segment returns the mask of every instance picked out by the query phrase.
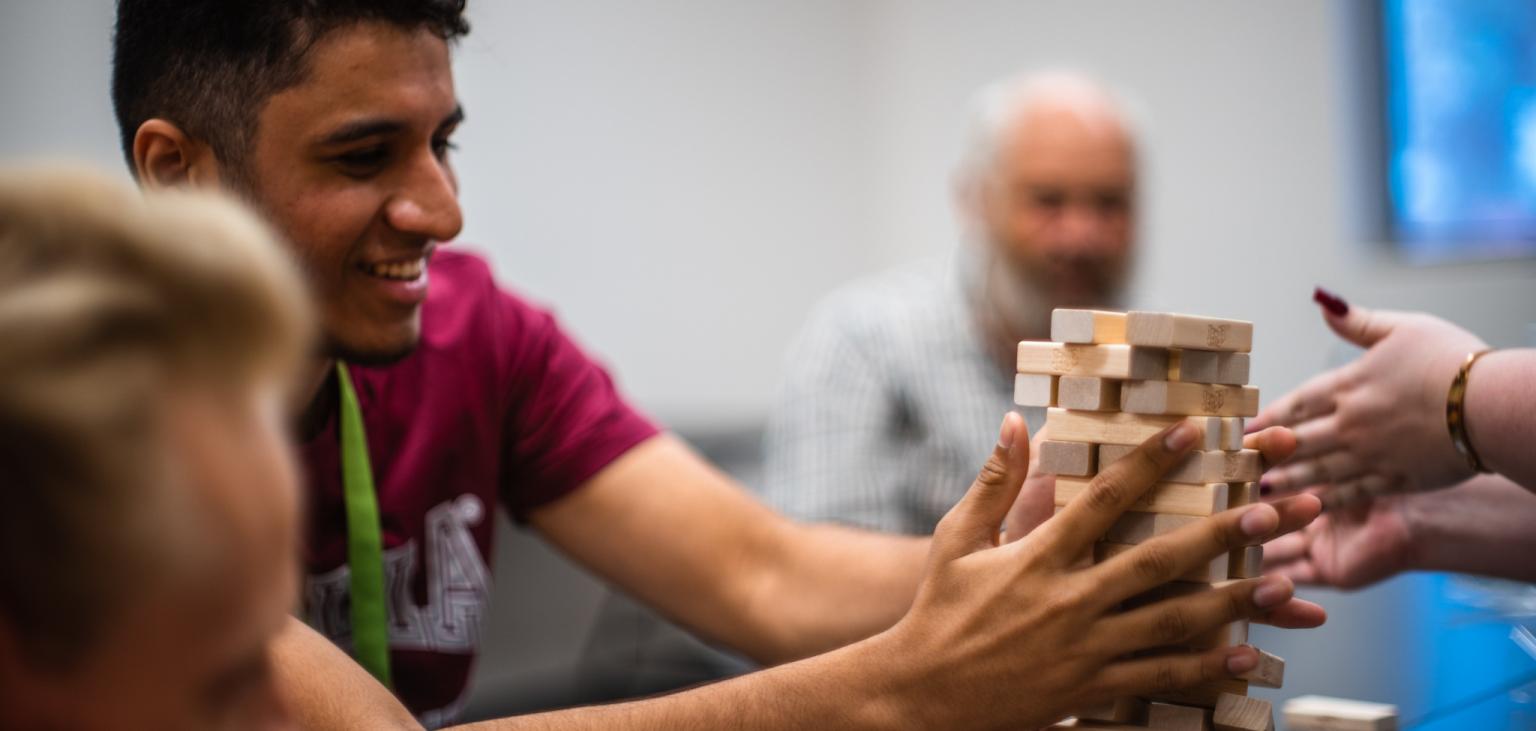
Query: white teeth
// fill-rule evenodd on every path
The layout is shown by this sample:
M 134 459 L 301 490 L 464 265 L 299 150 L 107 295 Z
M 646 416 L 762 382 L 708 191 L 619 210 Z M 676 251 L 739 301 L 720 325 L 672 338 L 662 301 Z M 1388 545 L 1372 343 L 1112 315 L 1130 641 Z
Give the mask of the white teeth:
M 367 269 L 368 273 L 374 276 L 389 279 L 407 281 L 415 280 L 421 275 L 425 263 L 423 258 L 406 262 L 393 262 L 369 265 Z

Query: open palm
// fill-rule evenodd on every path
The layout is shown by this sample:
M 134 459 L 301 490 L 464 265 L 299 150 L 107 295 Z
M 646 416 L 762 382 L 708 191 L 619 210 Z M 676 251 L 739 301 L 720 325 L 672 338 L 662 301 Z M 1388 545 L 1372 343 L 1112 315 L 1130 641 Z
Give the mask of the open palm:
M 1402 505 L 1413 496 L 1385 496 L 1324 514 L 1304 530 L 1273 541 L 1265 545 L 1265 571 L 1287 576 L 1299 584 L 1317 584 L 1345 588 L 1359 588 L 1388 578 L 1411 566 L 1413 543 Z

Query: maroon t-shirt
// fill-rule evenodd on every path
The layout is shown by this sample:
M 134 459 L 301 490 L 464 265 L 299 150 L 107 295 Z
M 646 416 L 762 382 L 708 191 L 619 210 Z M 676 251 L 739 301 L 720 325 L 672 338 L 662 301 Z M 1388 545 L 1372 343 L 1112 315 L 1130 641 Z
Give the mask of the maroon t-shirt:
M 624 401 L 609 376 L 563 333 L 551 315 L 496 287 L 485 261 L 460 252 L 438 251 L 429 265 L 429 294 L 423 306 L 421 345 L 406 359 L 388 367 L 349 367 L 362 411 L 381 514 L 390 623 L 391 667 L 395 690 L 408 707 L 430 726 L 451 721 L 460 709 L 488 605 L 493 525 L 489 512 L 498 500 L 516 519 L 571 492 L 618 457 L 659 430 Z M 300 447 L 310 494 L 305 609 L 310 624 L 346 649 L 351 644 L 346 526 L 335 408 L 321 432 Z

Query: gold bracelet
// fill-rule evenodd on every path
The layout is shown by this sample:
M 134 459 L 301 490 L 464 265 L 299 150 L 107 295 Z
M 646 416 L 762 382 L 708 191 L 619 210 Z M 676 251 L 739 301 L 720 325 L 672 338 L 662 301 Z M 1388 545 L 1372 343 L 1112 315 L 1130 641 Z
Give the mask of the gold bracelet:
M 1472 444 L 1467 426 L 1465 412 L 1465 396 L 1470 370 L 1479 359 L 1494 350 L 1490 348 L 1469 353 L 1450 386 L 1446 407 L 1446 420 L 1451 439 L 1456 449 L 1467 461 L 1471 469 L 1478 474 L 1492 472 L 1486 468 Z

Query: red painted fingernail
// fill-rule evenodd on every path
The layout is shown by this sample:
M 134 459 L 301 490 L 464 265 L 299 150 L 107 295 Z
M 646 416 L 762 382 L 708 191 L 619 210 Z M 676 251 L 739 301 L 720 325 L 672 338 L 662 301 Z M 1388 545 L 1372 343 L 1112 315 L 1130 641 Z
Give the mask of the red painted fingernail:
M 1261 479 L 1259 483 L 1259 489 L 1261 497 L 1270 495 L 1273 491 L 1273 487 L 1265 479 Z
M 1339 317 L 1347 315 L 1349 311 L 1349 305 L 1344 299 L 1319 286 L 1314 288 L 1313 300 L 1334 316 Z

